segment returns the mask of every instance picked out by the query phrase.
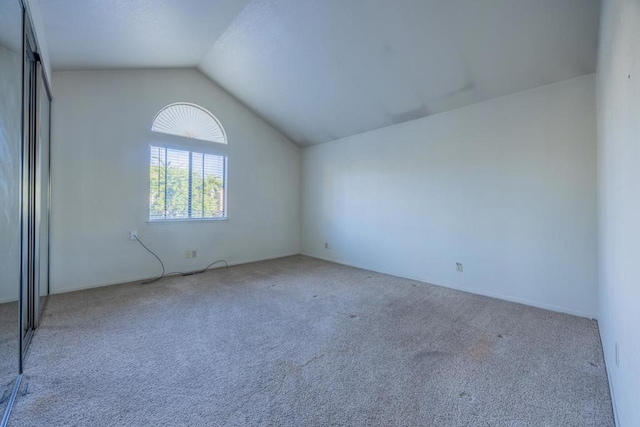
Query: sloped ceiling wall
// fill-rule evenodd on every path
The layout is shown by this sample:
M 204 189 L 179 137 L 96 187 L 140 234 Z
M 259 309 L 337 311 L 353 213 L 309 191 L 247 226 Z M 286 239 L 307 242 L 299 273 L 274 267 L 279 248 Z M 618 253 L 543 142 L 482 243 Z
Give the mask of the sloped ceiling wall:
M 204 0 L 110 1 L 108 5 L 97 0 L 50 0 L 43 7 L 55 69 L 127 67 L 196 66 L 300 146 L 316 144 L 437 113 L 595 71 L 600 0 L 395 0 L 223 0 L 212 2 Z M 72 16 L 64 13 L 70 3 L 78 7 Z
M 53 71 L 74 70 L 188 67 L 196 66 L 215 42 L 250 0 L 40 0 L 40 7 L 45 25 L 46 35 L 50 49 Z
M 396 2 L 377 0 L 324 1 L 304 0 L 255 0 L 247 6 L 218 40 L 199 66 L 203 71 L 301 145 L 315 144 L 351 135 L 588 73 L 595 71 L 598 22 L 598 2 L 589 0 L 510 0 L 467 0 L 441 1 L 407 0 Z

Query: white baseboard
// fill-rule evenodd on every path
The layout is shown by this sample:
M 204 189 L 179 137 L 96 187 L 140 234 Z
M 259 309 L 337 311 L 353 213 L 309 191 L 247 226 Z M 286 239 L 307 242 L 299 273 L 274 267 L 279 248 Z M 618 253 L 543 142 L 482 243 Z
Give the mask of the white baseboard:
M 478 291 L 470 288 L 430 283 L 421 278 L 406 275 L 392 271 L 378 270 L 372 270 L 368 268 L 334 259 L 322 257 L 301 252 L 302 253 L 290 253 L 252 259 L 240 260 L 229 262 L 229 265 L 238 265 L 263 261 L 297 255 L 302 255 L 323 260 L 329 262 L 359 268 L 408 279 L 470 293 L 489 297 L 522 304 L 552 311 L 559 312 L 592 319 L 597 319 L 596 313 L 589 313 L 539 302 L 496 293 Z M 143 281 L 155 278 L 156 277 L 135 277 L 115 282 L 104 282 L 60 290 L 53 289 L 51 293 L 56 294 L 71 292 L 101 287 L 127 283 Z
M 426 281 L 422 278 L 414 277 L 391 271 L 377 270 L 372 270 L 368 268 L 342 261 L 309 254 L 303 252 L 302 255 L 334 263 L 390 275 L 433 285 L 470 293 L 517 303 L 534 307 L 591 319 L 597 319 L 597 314 L 584 312 L 548 304 L 490 292 L 484 292 L 469 288 L 431 283 Z
M 607 360 L 607 354 L 605 350 L 605 341 L 603 338 L 602 333 L 599 326 L 599 332 L 601 347 L 603 350 L 603 356 L 608 382 L 613 411 L 614 417 L 614 421 L 616 426 L 620 426 L 618 412 L 616 404 L 615 394 L 614 389 L 612 378 L 609 367 L 609 364 Z M 615 367 L 615 362 L 610 365 Z
M 149 276 L 139 277 L 140 276 L 126 279 L 115 282 L 103 282 L 59 290 L 52 289 L 50 294 L 60 294 L 79 291 L 96 288 L 144 281 L 156 278 L 158 276 L 147 277 Z M 300 255 L 300 252 L 292 253 L 259 258 L 227 262 L 229 266 L 232 266 L 257 262 L 287 257 L 289 256 Z M 212 269 L 224 267 L 224 265 L 218 266 Z

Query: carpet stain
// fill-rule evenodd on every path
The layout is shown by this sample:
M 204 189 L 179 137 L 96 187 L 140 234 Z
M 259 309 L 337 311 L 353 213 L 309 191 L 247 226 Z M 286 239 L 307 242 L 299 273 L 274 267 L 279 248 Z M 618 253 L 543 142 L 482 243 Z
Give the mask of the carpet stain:
M 317 360 L 325 356 L 323 355 L 325 354 L 322 354 L 315 356 L 308 360 L 306 362 L 299 366 L 300 368 L 308 366 L 308 365 Z
M 464 392 L 459 393 L 459 397 L 464 400 L 469 402 L 473 401 L 473 398 L 471 394 L 467 392 L 463 391 Z
M 29 383 L 27 382 L 22 384 L 22 388 L 21 395 L 23 396 L 27 396 L 29 393 Z
M 490 351 L 490 341 L 484 335 L 469 351 L 469 355 L 476 361 L 482 360 L 486 358 Z

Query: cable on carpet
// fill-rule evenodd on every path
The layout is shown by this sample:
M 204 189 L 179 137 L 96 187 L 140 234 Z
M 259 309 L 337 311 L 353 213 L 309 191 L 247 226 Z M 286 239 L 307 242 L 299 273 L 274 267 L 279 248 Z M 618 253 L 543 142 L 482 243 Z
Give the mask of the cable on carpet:
M 155 278 L 147 280 L 142 282 L 142 284 L 150 284 L 158 281 L 166 277 L 177 275 L 186 276 L 194 275 L 203 273 L 209 270 L 213 266 L 218 263 L 224 263 L 227 271 L 229 266 L 226 260 L 218 260 L 213 262 L 203 269 L 190 272 L 175 272 L 165 273 L 165 268 L 164 264 L 158 255 L 151 250 L 136 236 L 134 236 L 135 240 L 143 246 L 143 248 L 153 255 L 160 263 L 162 268 L 162 274 Z
M 213 262 L 206 267 L 202 270 L 200 270 L 193 272 L 186 273 L 182 273 L 182 276 L 186 276 L 204 273 L 205 272 L 211 268 L 215 264 L 223 262 L 227 271 L 229 267 L 228 264 L 226 260 L 219 260 Z

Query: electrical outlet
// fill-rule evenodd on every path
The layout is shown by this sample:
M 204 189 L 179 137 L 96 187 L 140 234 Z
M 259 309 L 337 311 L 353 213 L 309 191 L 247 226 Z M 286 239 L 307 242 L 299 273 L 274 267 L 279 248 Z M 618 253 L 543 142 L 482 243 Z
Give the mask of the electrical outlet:
M 197 252 L 196 250 L 192 250 L 191 252 L 191 256 L 192 258 L 196 258 L 197 256 Z
M 131 230 L 130 233 L 130 240 L 134 241 L 137 240 L 138 235 L 137 230 Z
M 463 272 L 463 264 L 459 262 L 457 262 L 456 265 L 456 271 L 459 272 Z
M 329 243 L 325 242 L 325 249 L 329 249 L 328 250 L 332 249 L 332 245 Z
M 186 251 L 185 252 L 185 258 L 188 259 L 192 258 L 192 251 L 188 250 Z
M 619 346 L 617 342 L 615 344 L 615 363 L 617 368 L 619 368 Z

